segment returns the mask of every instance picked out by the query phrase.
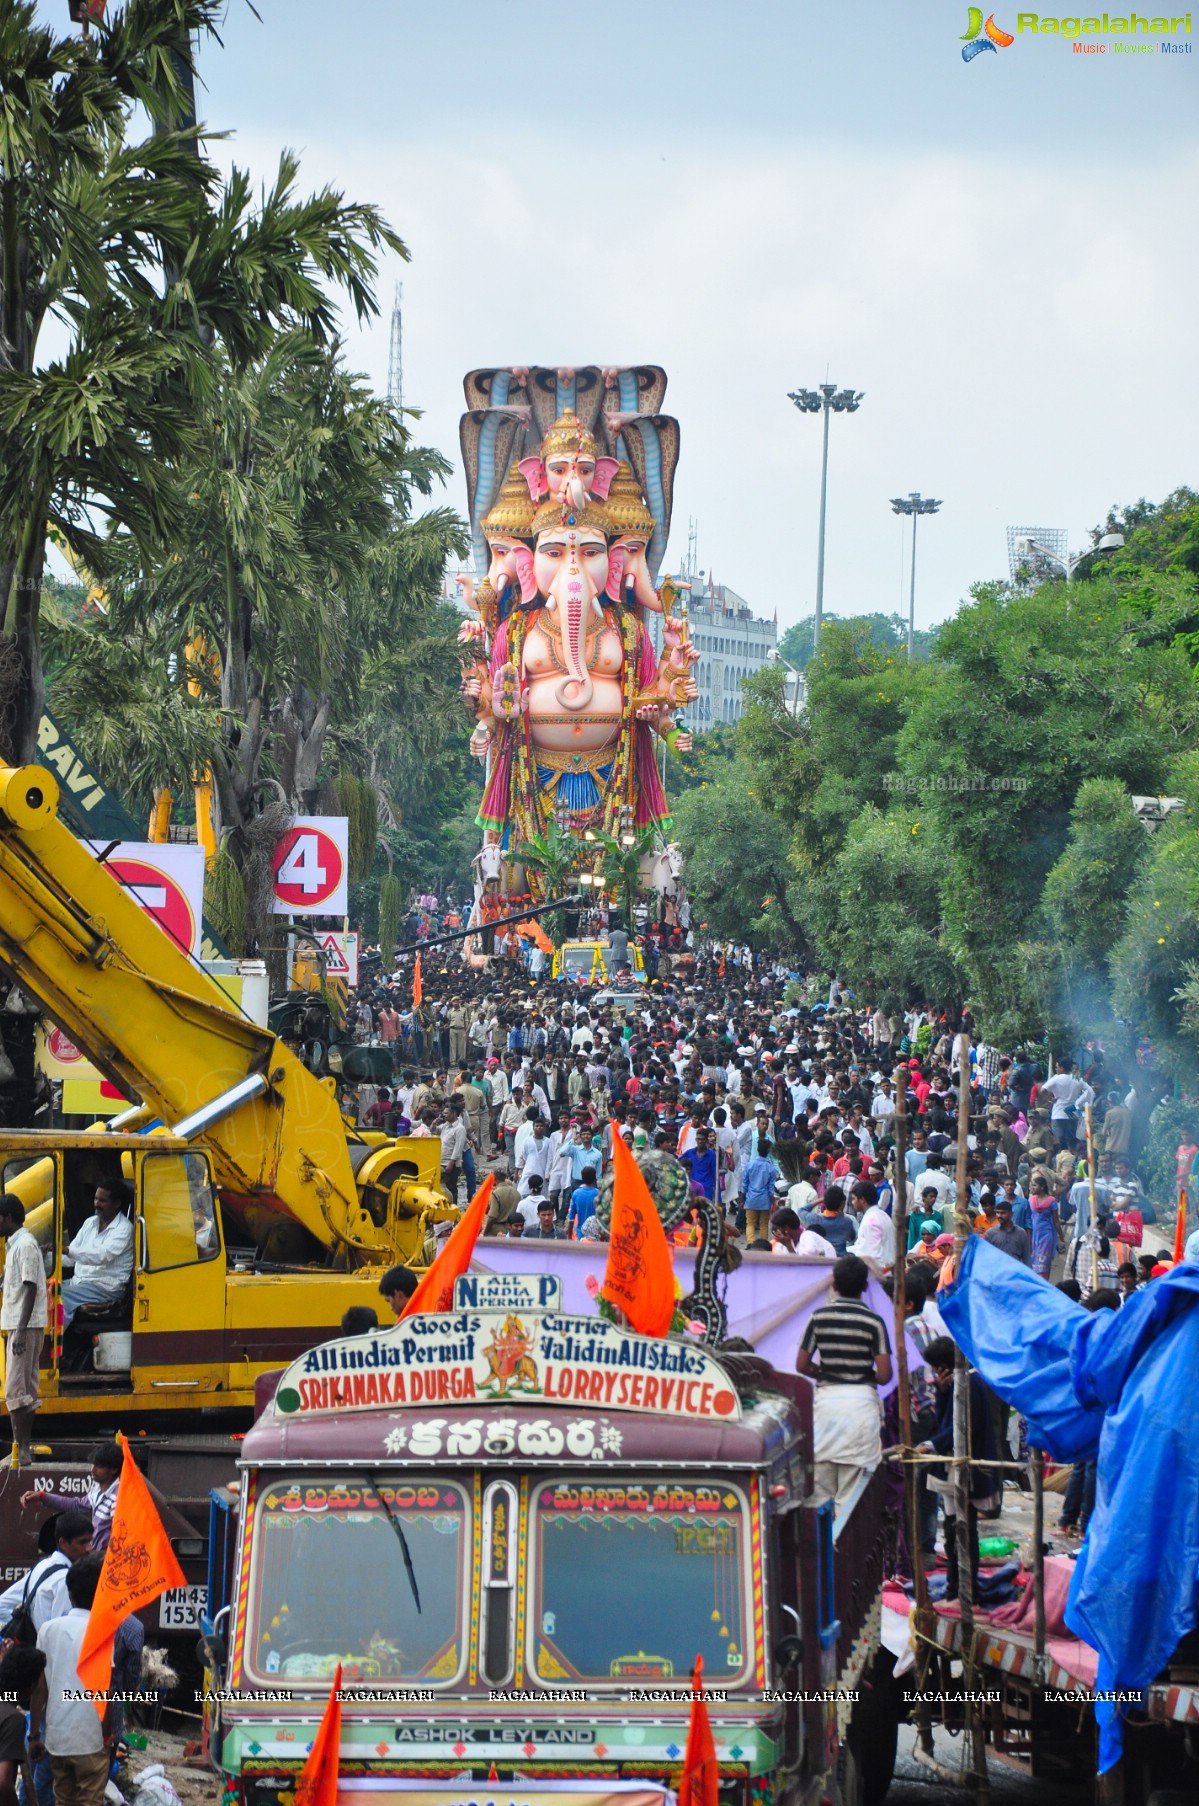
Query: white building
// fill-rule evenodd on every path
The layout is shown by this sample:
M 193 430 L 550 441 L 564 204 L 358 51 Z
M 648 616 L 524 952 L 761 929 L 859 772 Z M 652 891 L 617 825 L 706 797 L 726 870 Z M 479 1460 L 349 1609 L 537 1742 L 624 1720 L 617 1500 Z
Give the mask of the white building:
M 700 693 L 683 713 L 682 723 L 690 732 L 705 733 L 720 725 L 733 725 L 743 713 L 742 687 L 747 677 L 764 667 L 778 640 L 777 619 L 763 619 L 755 616 L 748 602 L 728 585 L 714 584 L 702 573 L 693 579 L 688 608 L 690 639 L 702 656 L 693 669 Z M 654 615 L 649 617 L 655 644 L 661 647 L 661 617 Z

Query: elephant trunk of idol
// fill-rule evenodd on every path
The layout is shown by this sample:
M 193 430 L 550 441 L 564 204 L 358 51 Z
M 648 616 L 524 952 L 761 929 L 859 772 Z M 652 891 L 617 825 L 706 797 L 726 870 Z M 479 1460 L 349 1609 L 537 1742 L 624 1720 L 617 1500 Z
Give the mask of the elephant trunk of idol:
M 573 573 L 550 602 L 550 606 L 557 608 L 561 629 L 563 656 L 568 675 L 557 684 L 554 693 L 559 706 L 570 713 L 581 712 L 591 704 L 595 687 L 585 664 L 586 626 L 592 610 L 602 617 L 595 595 L 587 593 L 588 585 Z

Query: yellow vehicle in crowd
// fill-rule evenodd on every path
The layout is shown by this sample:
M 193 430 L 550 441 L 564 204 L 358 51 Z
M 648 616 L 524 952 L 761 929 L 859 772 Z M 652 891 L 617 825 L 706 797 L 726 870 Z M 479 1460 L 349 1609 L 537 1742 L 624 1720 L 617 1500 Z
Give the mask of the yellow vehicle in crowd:
M 99 1404 L 127 1424 L 144 1412 L 253 1404 L 255 1377 L 335 1333 L 349 1304 L 375 1304 L 380 1270 L 395 1263 L 425 1264 L 432 1223 L 459 1215 L 441 1188 L 438 1140 L 393 1139 L 357 1130 L 343 1118 L 334 1081 L 315 1078 L 277 1035 L 246 1018 L 213 978 L 150 919 L 95 854 L 57 819 L 58 785 L 47 769 L 0 767 L 0 963 L 136 1108 L 89 1132 L 0 1132 L 0 1188 L 20 1198 L 43 1253 L 51 1299 L 51 1330 L 43 1357 L 41 1417 L 94 1413 Z M 126 1297 L 116 1305 L 81 1309 L 65 1338 L 56 1326 L 65 1250 L 91 1212 L 97 1186 L 120 1179 L 129 1190 L 135 1265 Z
M 638 946 L 630 940 L 624 960 L 617 966 L 609 940 L 566 940 L 555 952 L 551 967 L 551 978 L 585 986 L 601 985 L 614 986 L 620 973 L 619 989 L 624 990 L 631 984 L 644 985 L 647 981 L 644 959 Z

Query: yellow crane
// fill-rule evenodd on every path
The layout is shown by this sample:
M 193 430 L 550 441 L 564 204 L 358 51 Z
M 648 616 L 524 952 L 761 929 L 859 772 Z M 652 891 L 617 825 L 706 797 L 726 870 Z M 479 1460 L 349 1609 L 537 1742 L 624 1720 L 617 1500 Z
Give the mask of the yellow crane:
M 98 1399 L 125 1410 L 252 1402 L 254 1376 L 334 1332 L 348 1304 L 374 1302 L 380 1267 L 424 1263 L 431 1223 L 458 1215 L 441 1190 L 438 1141 L 386 1138 L 355 1131 L 342 1117 L 334 1081 L 317 1079 L 278 1037 L 244 1017 L 211 977 L 158 927 L 96 857 L 58 820 L 58 784 L 44 767 L 0 768 L 0 962 L 122 1093 L 141 1102 L 105 1130 L 0 1133 L 0 1188 L 22 1198 L 55 1287 L 62 1283 L 62 1253 L 90 1211 L 96 1184 L 120 1176 L 132 1190 L 136 1256 L 127 1326 L 103 1322 L 111 1371 L 73 1370 L 74 1351 L 53 1337 L 52 1369 L 43 1376 L 43 1412 L 94 1410 Z

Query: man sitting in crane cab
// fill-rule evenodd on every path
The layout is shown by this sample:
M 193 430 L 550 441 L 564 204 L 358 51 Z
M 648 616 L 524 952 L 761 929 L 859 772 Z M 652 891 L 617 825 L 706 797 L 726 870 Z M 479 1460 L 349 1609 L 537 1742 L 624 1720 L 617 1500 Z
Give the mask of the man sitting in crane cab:
M 133 1271 L 133 1226 L 128 1214 L 132 1201 L 132 1191 L 123 1179 L 111 1178 L 97 1182 L 94 1197 L 94 1213 L 87 1218 L 64 1252 L 63 1261 L 73 1263 L 73 1276 L 62 1284 L 63 1327 L 65 1331 L 81 1306 L 102 1305 L 118 1306 L 123 1302 Z

